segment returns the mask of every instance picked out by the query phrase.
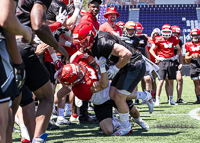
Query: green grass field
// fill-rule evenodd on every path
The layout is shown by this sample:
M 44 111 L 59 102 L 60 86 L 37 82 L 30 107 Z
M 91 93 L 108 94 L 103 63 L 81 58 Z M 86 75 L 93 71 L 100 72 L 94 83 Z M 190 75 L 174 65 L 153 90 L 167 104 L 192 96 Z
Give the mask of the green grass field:
M 162 88 L 161 99 L 159 100 L 163 103 L 159 106 L 154 107 L 154 110 L 152 114 L 149 114 L 147 105 L 137 105 L 141 115 L 141 118 L 146 121 L 150 125 L 150 129 L 146 130 L 140 129 L 142 128 L 133 123 L 132 125 L 133 129 L 132 133 L 126 136 L 122 136 L 118 137 L 114 136 L 105 136 L 102 131 L 99 130 L 98 124 L 81 124 L 73 126 L 61 126 L 59 130 L 47 131 L 48 135 L 49 134 L 47 142 L 50 143 L 84 143 L 131 143 L 135 142 L 140 143 L 175 143 L 173 142 L 182 143 L 189 143 L 200 142 L 200 121 L 191 117 L 189 114 L 190 111 L 196 108 L 199 108 L 200 106 L 192 104 L 196 99 L 194 91 L 194 87 L 193 83 L 189 77 L 183 77 L 184 80 L 183 85 L 183 91 L 182 98 L 189 103 L 187 104 L 180 104 L 177 106 L 172 106 L 167 104 L 167 98 L 165 92 L 164 87 Z M 20 138 L 19 133 L 13 133 L 13 142 L 20 142 Z M 177 97 L 176 91 L 174 89 L 174 101 L 176 101 Z M 198 116 L 199 111 L 195 112 Z M 16 124 L 15 127 L 19 128 Z M 177 84 L 174 82 L 174 86 Z M 141 91 L 140 85 L 139 90 Z

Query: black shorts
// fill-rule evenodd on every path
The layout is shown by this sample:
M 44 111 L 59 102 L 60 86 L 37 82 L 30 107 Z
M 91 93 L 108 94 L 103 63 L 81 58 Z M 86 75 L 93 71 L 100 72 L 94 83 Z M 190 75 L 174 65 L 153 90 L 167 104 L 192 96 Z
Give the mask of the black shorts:
M 21 90 L 22 92 L 22 96 L 20 104 L 21 107 L 25 106 L 33 102 L 33 95 L 31 91 L 30 91 L 26 85 L 24 85 Z
M 183 70 L 179 70 L 178 67 L 180 64 L 177 60 L 175 60 L 176 72 L 178 71 L 182 71 Z
M 161 61 L 158 66 L 159 66 L 160 69 L 159 69 L 158 73 L 160 77 L 160 80 L 165 80 L 165 79 L 168 74 L 168 79 L 172 80 L 176 79 L 176 66 L 175 61 L 169 60 L 164 60 L 166 61 Z
M 199 80 L 200 74 L 200 63 L 196 60 L 192 60 L 190 64 L 190 76 L 192 80 Z
M 41 87 L 42 86 L 49 81 L 50 77 L 48 70 L 46 68 L 43 63 L 37 56 L 34 51 L 35 51 L 34 47 L 30 44 L 23 43 L 22 44 L 21 39 L 17 39 L 17 43 L 18 49 L 22 57 L 24 64 L 25 62 L 26 78 L 25 85 L 32 91 L 34 91 Z
M 117 108 L 115 103 L 114 100 L 109 100 L 104 103 L 100 105 L 94 105 L 94 110 L 96 117 L 99 122 L 99 123 L 103 120 L 107 118 L 112 118 L 112 107 L 113 107 Z M 132 100 L 128 100 L 126 101 L 127 103 L 129 108 L 129 112 L 131 110 L 134 105 Z
M 117 74 L 113 79 L 111 85 L 112 86 L 116 87 L 119 90 L 125 90 L 131 93 L 132 93 L 132 92 L 144 76 L 146 71 L 146 68 L 144 60 L 142 59 L 143 60 L 138 60 L 135 64 L 123 67 Z
M 16 83 L 13 71 L 13 68 L 9 61 L 9 57 L 6 46 L 5 40 L 2 40 L 1 38 L 0 43 L 0 103 L 7 102 L 11 100 L 14 100 L 17 95 L 18 97 L 19 93 L 20 93 Z
M 54 64 L 53 64 L 50 62 L 44 62 L 45 66 L 49 72 L 50 76 L 50 80 L 52 84 L 53 83 L 55 86 L 55 82 L 54 75 L 56 72 L 56 70 Z

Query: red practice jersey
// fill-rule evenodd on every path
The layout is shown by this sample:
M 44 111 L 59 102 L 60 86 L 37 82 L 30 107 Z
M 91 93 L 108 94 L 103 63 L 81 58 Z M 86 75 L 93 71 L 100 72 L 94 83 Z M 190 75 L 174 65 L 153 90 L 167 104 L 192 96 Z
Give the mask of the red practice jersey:
M 155 63 L 155 58 L 149 51 L 153 44 L 156 44 L 153 42 L 155 41 L 151 39 L 153 38 L 149 37 L 148 36 L 147 47 L 149 53 L 149 57 L 151 61 Z M 154 51 L 157 55 L 157 49 L 156 49 Z
M 196 43 L 196 44 L 191 41 L 187 41 L 189 42 L 186 42 L 185 47 L 186 51 L 190 52 L 189 53 L 189 55 L 191 55 L 195 53 L 196 53 L 200 54 L 200 42 Z
M 99 21 L 98 23 L 97 18 L 94 18 L 90 12 L 85 12 L 87 13 L 84 13 L 82 17 L 79 21 L 79 23 L 85 22 L 86 21 L 91 22 L 94 26 L 96 30 L 99 30 Z
M 92 96 L 91 89 L 90 89 L 94 82 L 99 80 L 98 78 L 98 74 L 96 70 L 92 67 L 88 65 L 87 58 L 82 55 L 78 55 L 77 57 L 81 59 L 74 58 L 76 59 L 73 62 L 73 63 L 77 61 L 78 64 L 84 66 L 86 70 L 85 76 L 83 77 L 82 81 L 78 85 L 74 85 L 72 88 L 72 90 L 75 95 L 76 96 L 80 99 L 85 101 L 89 101 L 90 100 Z
M 116 25 L 114 27 L 110 27 L 112 26 L 107 22 L 105 22 L 105 23 L 101 25 L 99 30 L 101 31 L 108 32 L 112 34 L 114 33 L 112 32 L 116 32 L 119 36 L 122 36 L 122 31 L 120 27 Z
M 170 58 L 174 56 L 174 46 L 178 44 L 179 43 L 179 39 L 177 37 L 173 36 L 172 36 L 168 39 L 166 39 L 162 36 L 157 36 L 159 37 L 156 37 L 155 41 L 155 45 L 157 45 L 158 46 L 157 51 L 157 52 L 159 56 L 159 57 Z

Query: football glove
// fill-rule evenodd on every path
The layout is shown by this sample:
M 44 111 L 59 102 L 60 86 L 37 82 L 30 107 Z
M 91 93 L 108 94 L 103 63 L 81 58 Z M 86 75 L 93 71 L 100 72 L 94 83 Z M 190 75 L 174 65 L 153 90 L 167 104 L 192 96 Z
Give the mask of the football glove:
M 119 69 L 114 65 L 112 66 L 110 66 L 109 70 L 107 72 L 109 79 L 113 79 L 116 74 L 117 74 L 120 69 Z
M 74 1 L 74 5 L 75 9 L 78 8 L 80 10 L 82 6 L 83 2 L 83 0 L 74 0 L 73 3 Z
M 23 86 L 25 81 L 26 75 L 25 66 L 23 62 L 20 64 L 15 64 L 13 65 L 15 77 L 18 88 L 21 89 Z
M 61 23 L 62 25 L 64 23 L 67 17 L 67 13 L 65 9 L 62 13 L 62 7 L 59 8 L 59 13 L 56 17 L 56 21 Z
M 103 73 L 107 72 L 106 71 L 105 64 L 106 66 L 106 58 L 104 57 L 100 57 L 98 61 L 97 57 L 95 57 L 95 60 L 97 64 L 98 64 L 100 68 L 100 72 Z

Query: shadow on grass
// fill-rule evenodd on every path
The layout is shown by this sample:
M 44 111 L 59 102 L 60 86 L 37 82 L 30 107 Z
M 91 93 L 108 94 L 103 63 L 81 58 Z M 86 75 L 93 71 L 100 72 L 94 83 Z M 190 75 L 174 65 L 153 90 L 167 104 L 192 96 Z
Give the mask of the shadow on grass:
M 138 136 L 166 136 L 177 135 L 181 133 L 183 132 L 170 132 L 166 133 L 166 132 L 161 133 L 163 132 L 155 133 L 148 133 L 148 130 L 142 129 L 133 129 L 133 130 L 132 134 L 129 135 Z

